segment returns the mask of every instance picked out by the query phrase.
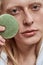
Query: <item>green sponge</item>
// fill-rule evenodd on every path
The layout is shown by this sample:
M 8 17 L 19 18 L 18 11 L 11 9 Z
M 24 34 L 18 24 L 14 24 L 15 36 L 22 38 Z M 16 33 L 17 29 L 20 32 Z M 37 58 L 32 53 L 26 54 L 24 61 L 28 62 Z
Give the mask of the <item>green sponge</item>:
M 19 27 L 17 20 L 11 15 L 9 14 L 4 14 L 0 16 L 0 26 L 5 26 L 5 31 L 1 32 L 0 31 L 0 35 L 2 35 L 2 37 L 6 38 L 4 39 L 9 39 L 13 37 L 17 34 Z

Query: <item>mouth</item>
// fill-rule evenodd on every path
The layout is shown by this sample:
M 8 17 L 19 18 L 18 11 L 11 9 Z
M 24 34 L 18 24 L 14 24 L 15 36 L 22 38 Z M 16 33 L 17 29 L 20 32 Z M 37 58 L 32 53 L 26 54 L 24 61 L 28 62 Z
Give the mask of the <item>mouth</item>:
M 21 34 L 26 37 L 31 37 L 35 35 L 38 30 L 27 30 L 21 33 Z

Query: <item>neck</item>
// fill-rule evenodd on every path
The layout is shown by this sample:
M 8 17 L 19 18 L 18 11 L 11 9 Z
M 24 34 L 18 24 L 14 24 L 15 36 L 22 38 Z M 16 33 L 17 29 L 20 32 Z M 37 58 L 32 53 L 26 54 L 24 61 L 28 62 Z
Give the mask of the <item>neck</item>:
M 37 50 L 37 48 L 39 46 L 38 50 L 40 48 L 40 43 L 43 43 L 41 42 L 42 40 L 34 44 L 31 45 L 24 44 L 24 45 L 18 43 L 16 44 L 16 55 L 14 50 L 15 57 L 20 64 L 21 65 L 23 63 L 23 65 L 25 65 L 24 63 L 26 63 L 26 65 L 35 65 L 35 62 L 36 62 L 36 50 Z M 39 45 L 37 46 L 37 45 Z M 24 60 L 26 60 L 24 61 Z M 28 64 L 27 64 L 28 63 Z M 30 64 L 29 63 L 30 63 Z M 32 63 L 32 64 L 31 64 Z
M 18 53 L 24 56 L 29 55 L 32 53 L 35 53 L 35 49 L 36 45 L 24 46 L 26 45 L 19 47 L 18 49 Z
M 17 56 L 17 61 L 19 64 L 20 65 L 35 65 L 36 60 L 35 49 L 36 45 L 31 45 L 29 46 L 25 46 L 19 47 L 17 51 L 19 52 L 17 52 L 18 58 Z
M 21 58 L 21 56 L 26 59 L 27 56 L 35 55 L 35 51 L 36 45 L 32 44 L 34 45 L 29 45 L 25 44 L 23 45 L 19 44 L 18 46 L 17 44 L 17 51 L 16 49 L 17 53 L 16 52 L 17 56 L 20 56 Z

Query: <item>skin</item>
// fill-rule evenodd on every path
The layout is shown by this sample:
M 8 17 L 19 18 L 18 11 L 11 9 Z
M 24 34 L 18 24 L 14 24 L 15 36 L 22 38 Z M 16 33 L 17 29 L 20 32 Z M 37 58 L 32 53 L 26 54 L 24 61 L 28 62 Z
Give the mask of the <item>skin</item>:
M 19 55 L 19 61 L 18 61 L 20 65 L 21 65 L 22 62 L 22 65 L 35 65 L 36 58 L 35 51 L 36 44 L 41 44 L 43 33 L 42 35 L 43 31 L 43 1 L 41 0 L 32 0 L 34 1 L 30 0 L 6 0 L 8 1 L 4 0 L 3 1 L 3 5 L 4 5 L 2 10 L 4 11 L 2 11 L 3 13 L 1 14 L 6 13 L 13 15 L 17 20 L 19 24 L 19 30 L 17 34 L 14 38 L 16 41 L 16 42 L 18 49 L 19 53 L 18 51 Z M 20 34 L 23 32 L 27 30 L 31 30 L 32 29 L 37 30 L 34 35 L 30 37 L 31 36 L 25 37 L 27 36 Z M 35 8 L 35 6 L 36 6 L 36 7 Z M 25 59 L 25 60 L 24 61 L 24 59 Z M 28 62 L 28 60 L 29 60 L 29 61 Z M 35 61 L 32 61 L 33 60 Z

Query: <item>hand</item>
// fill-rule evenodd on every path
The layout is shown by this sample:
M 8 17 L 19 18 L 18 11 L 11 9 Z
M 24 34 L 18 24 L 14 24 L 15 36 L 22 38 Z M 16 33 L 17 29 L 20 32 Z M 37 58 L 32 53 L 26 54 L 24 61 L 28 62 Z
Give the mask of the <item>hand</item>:
M 5 40 L 0 34 L 0 45 L 4 45 L 5 44 Z M 5 29 L 5 27 L 1 26 L 0 27 L 0 32 L 4 31 Z

